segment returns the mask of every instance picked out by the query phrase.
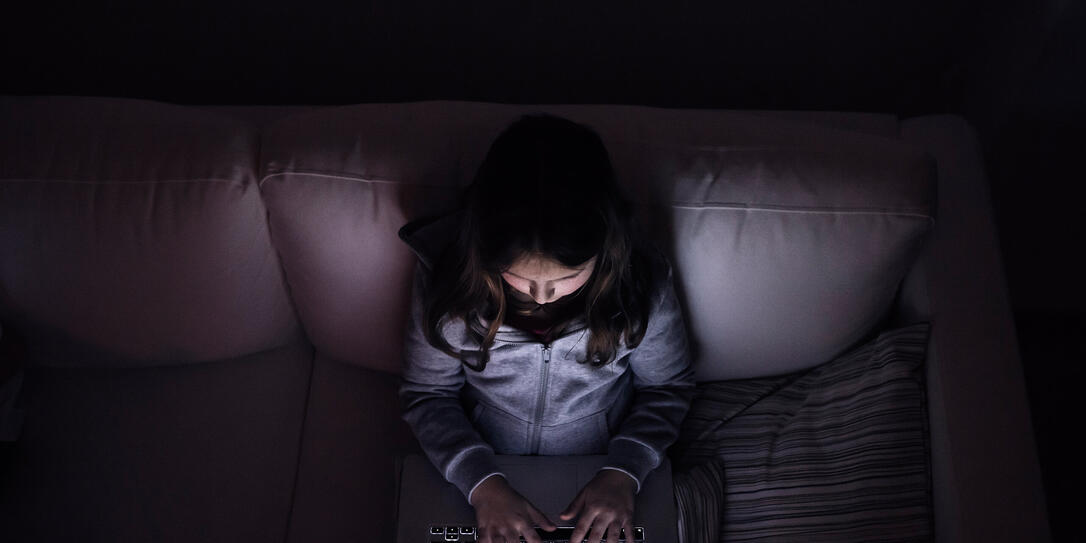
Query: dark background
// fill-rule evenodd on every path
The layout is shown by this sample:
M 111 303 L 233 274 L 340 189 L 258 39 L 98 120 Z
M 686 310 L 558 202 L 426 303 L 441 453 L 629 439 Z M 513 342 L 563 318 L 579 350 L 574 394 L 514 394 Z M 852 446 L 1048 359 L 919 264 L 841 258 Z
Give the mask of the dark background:
M 0 26 L 0 94 L 63 94 L 144 98 L 184 104 L 343 104 L 441 99 L 518 103 L 608 103 L 693 108 L 861 111 L 914 115 L 951 112 L 965 116 L 980 134 L 1013 307 L 1055 540 L 1083 540 L 1077 527 L 1086 448 L 1072 436 L 1083 429 L 1073 393 L 1084 375 L 1084 233 L 1080 200 L 1086 142 L 1082 130 L 1086 107 L 1086 5 L 1078 0 L 822 0 L 756 0 L 745 2 L 427 2 L 405 1 L 286 4 L 280 0 L 247 3 L 234 0 L 208 5 L 156 2 L 133 6 L 114 2 L 38 3 L 6 14 Z

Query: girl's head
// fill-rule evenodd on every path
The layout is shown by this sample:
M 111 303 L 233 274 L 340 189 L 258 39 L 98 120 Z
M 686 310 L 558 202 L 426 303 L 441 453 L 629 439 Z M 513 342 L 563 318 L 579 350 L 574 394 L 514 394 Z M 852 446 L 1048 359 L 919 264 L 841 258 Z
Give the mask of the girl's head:
M 461 206 L 466 212 L 457 239 L 436 263 L 432 294 L 428 300 L 426 333 L 430 343 L 461 359 L 437 332 L 441 316 L 462 317 L 467 325 L 479 315 L 492 323 L 484 336 L 469 330 L 479 340 L 483 353 L 480 372 L 489 358 L 489 348 L 507 312 L 503 284 L 543 305 L 585 288 L 584 313 L 592 333 L 588 346 L 588 358 L 599 365 L 610 361 L 616 351 L 620 334 L 625 333 L 628 346 L 639 344 L 647 321 L 647 291 L 650 280 L 629 203 L 620 192 L 607 152 L 600 137 L 590 127 L 548 114 L 525 115 L 506 128 L 492 144 L 472 183 L 462 195 Z

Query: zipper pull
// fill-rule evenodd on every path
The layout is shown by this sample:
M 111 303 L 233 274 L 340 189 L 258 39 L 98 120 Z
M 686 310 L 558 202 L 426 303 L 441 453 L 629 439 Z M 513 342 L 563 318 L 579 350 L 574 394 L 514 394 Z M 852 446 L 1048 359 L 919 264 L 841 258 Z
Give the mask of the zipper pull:
M 548 346 L 543 346 L 543 359 L 544 363 L 549 363 L 550 358 L 550 354 L 551 348 Z

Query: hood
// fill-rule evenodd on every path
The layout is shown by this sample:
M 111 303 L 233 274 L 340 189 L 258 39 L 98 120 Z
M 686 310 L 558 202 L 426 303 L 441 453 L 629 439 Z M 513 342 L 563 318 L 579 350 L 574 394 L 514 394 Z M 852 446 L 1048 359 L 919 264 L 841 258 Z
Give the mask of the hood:
M 419 218 L 411 221 L 401 227 L 398 231 L 399 238 L 408 245 L 416 255 L 427 272 L 432 272 L 436 261 L 441 254 L 455 239 L 463 217 L 464 211 L 459 210 L 443 215 L 433 215 Z

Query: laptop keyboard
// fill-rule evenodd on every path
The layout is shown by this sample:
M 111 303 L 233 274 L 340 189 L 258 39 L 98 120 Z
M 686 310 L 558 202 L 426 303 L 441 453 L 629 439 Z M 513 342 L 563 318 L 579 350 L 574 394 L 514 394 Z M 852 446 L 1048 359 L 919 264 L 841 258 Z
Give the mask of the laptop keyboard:
M 427 541 L 431 543 L 456 541 L 469 543 L 477 541 L 477 531 L 475 526 L 454 525 L 446 525 L 436 526 L 432 525 L 429 529 L 429 537 Z M 575 527 L 559 527 L 555 531 L 549 532 L 537 527 L 536 532 L 544 543 L 578 543 L 569 541 Z M 618 543 L 631 542 L 644 542 L 644 528 L 636 525 L 633 529 L 633 539 L 628 541 L 624 530 L 620 531 Z M 588 543 L 588 539 L 583 539 L 581 543 Z M 525 541 L 524 537 L 520 537 L 520 541 Z M 614 543 L 612 538 L 608 543 Z

